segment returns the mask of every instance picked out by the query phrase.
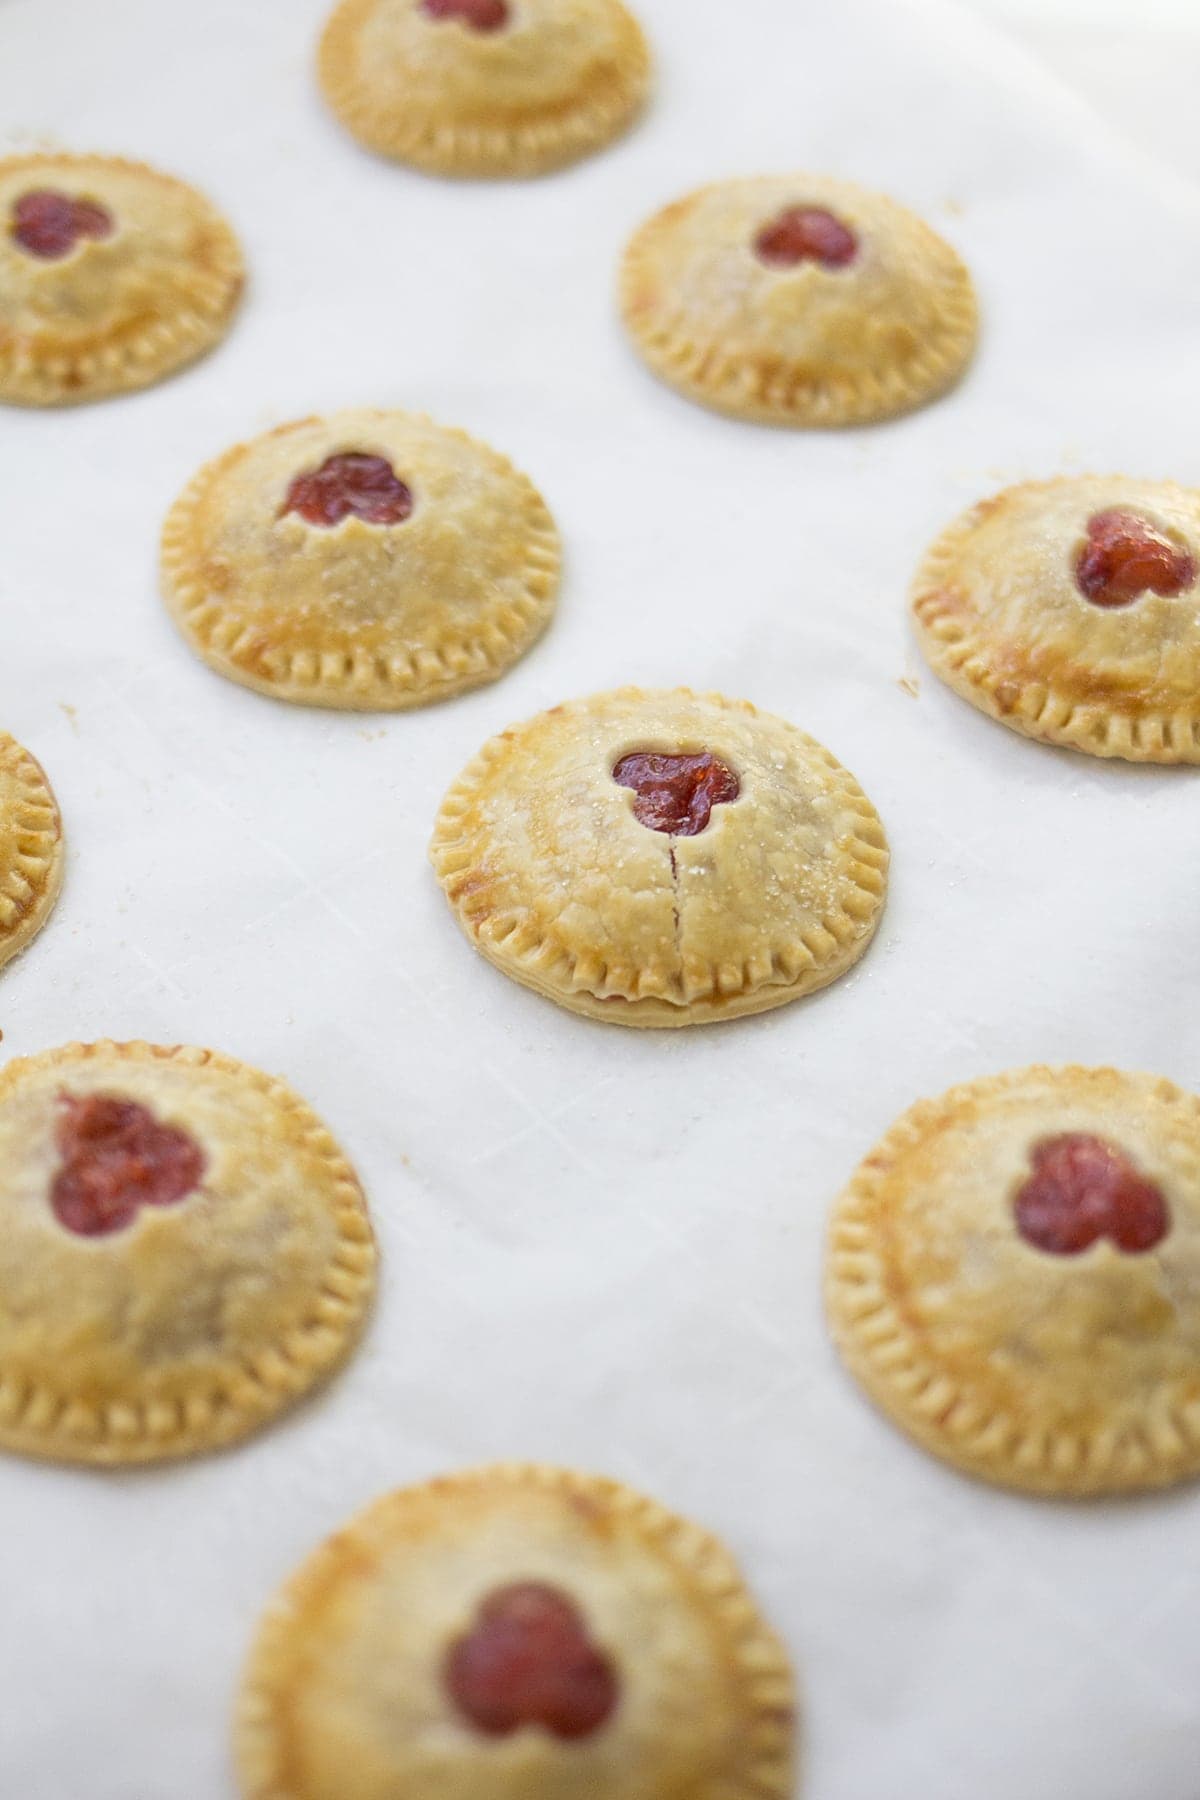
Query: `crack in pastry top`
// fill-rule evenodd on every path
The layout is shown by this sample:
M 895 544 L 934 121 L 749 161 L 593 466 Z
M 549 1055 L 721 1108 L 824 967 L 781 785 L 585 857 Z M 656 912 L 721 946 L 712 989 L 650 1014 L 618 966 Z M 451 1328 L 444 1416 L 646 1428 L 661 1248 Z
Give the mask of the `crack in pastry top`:
M 885 889 L 886 840 L 870 802 L 828 751 L 785 722 L 717 696 L 625 690 L 556 708 L 493 739 L 445 797 L 431 851 L 448 898 L 479 947 L 519 979 L 526 958 L 535 984 L 557 999 L 562 990 L 671 1006 L 683 1023 L 689 1008 L 711 1003 L 714 1018 L 776 1004 L 832 979 L 860 954 L 875 928 Z M 646 791 L 622 784 L 632 765 Z

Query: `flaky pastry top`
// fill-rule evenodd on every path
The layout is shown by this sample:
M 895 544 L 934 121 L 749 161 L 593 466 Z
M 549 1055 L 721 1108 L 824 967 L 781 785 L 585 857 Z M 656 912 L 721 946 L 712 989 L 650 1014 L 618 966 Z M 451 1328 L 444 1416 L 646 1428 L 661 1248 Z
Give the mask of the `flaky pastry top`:
M 630 688 L 559 706 L 494 738 L 450 789 L 438 819 L 431 853 L 440 879 L 469 936 L 508 972 L 553 996 L 595 1000 L 601 1016 L 654 1023 L 726 1016 L 780 1002 L 831 979 L 860 954 L 878 922 L 885 885 L 888 850 L 878 816 L 854 780 L 827 750 L 790 724 L 722 696 Z M 687 836 L 647 827 L 636 815 L 635 792 L 613 773 L 634 752 L 710 754 L 731 770 L 740 787 L 736 799 L 715 805 L 705 829 Z

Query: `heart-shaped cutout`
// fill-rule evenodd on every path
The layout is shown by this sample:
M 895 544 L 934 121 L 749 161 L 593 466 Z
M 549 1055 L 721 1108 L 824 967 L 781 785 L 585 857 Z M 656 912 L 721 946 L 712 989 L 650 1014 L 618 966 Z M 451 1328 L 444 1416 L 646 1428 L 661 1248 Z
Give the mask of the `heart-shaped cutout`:
M 160 1123 L 146 1107 L 130 1100 L 96 1094 L 79 1097 L 62 1094 L 54 1141 L 64 1161 L 53 1181 L 50 1198 L 55 1217 L 69 1232 L 84 1236 L 108 1235 L 132 1223 L 142 1207 L 165 1207 L 181 1201 L 200 1183 L 205 1167 L 204 1153 L 182 1129 Z
M 356 452 L 343 452 L 330 456 L 317 470 L 298 475 L 290 485 L 280 517 L 295 512 L 313 526 L 333 527 L 351 514 L 369 524 L 391 525 L 403 522 L 411 515 L 414 503 L 411 491 L 396 475 L 390 463 L 384 457 Z
M 735 773 L 722 761 L 706 752 L 695 754 L 668 754 L 636 751 L 621 758 L 613 769 L 613 779 L 620 785 L 635 791 L 634 816 L 647 828 L 674 836 L 695 836 L 707 829 L 714 806 L 733 803 L 740 795 L 740 783 Z
M 437 20 L 454 20 L 478 32 L 492 32 L 502 29 L 509 21 L 509 10 L 506 0 L 423 0 L 423 9 L 428 16 Z
M 1144 516 L 1130 509 L 1112 508 L 1093 515 L 1087 523 L 1087 541 L 1080 550 L 1075 567 L 1076 583 L 1090 603 L 1106 608 L 1126 607 L 1148 592 L 1172 598 L 1195 583 L 1197 568 L 1193 556 Z
M 444 1670 L 445 1688 L 461 1712 L 485 1735 L 508 1737 L 523 1727 L 538 1727 L 561 1740 L 576 1741 L 593 1735 L 610 1719 L 619 1699 L 619 1682 L 611 1661 L 592 1642 L 582 1613 L 566 1596 L 551 1586 L 527 1581 L 496 1590 L 481 1603 L 473 1629 L 451 1647 Z
M 1105 1237 L 1120 1250 L 1130 1254 L 1146 1253 L 1160 1243 L 1170 1229 L 1169 1210 L 1160 1188 L 1144 1177 L 1120 1148 L 1089 1134 L 1069 1133 L 1043 1141 L 1031 1151 L 1032 1172 L 1015 1197 L 1015 1216 L 1020 1235 L 1036 1248 L 1055 1255 L 1078 1255 Z
M 102 239 L 111 235 L 116 227 L 113 217 L 104 207 L 93 201 L 75 198 L 54 190 L 32 190 L 19 197 L 13 206 L 11 236 L 28 253 L 46 260 L 59 259 L 69 254 L 83 238 Z
M 837 216 L 824 208 L 808 206 L 796 206 L 786 209 L 760 231 L 754 242 L 755 252 L 761 261 L 773 267 L 794 267 L 804 261 L 815 261 L 827 269 L 840 269 L 855 260 L 859 247 L 857 235 Z

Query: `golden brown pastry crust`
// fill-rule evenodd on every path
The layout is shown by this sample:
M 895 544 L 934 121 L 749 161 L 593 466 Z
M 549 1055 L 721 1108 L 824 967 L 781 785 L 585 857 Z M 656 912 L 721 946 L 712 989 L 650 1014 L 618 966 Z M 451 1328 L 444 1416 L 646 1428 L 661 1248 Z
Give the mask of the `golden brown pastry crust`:
M 286 1084 L 212 1050 L 101 1042 L 70 1045 L 7 1064 L 0 1082 L 0 1445 L 31 1457 L 98 1465 L 147 1463 L 215 1449 L 241 1439 L 296 1401 L 344 1360 L 359 1333 L 374 1286 L 375 1249 L 358 1179 L 326 1128 Z M 141 1209 L 133 1222 L 105 1236 L 77 1236 L 59 1223 L 50 1205 L 50 1187 L 63 1162 L 54 1135 L 63 1097 L 98 1095 L 137 1101 L 161 1123 L 187 1131 L 207 1159 L 199 1188 L 177 1205 Z
M 64 861 L 62 824 L 57 802 L 43 769 L 34 757 L 10 736 L 0 730 L 0 969 L 22 951 L 45 923 L 54 906 L 62 884 Z
M 977 307 L 970 276 L 956 253 L 915 214 L 884 197 L 828 177 L 803 174 L 724 181 L 699 190 L 667 206 L 641 226 L 626 249 L 619 286 L 622 314 L 636 347 L 657 376 L 696 402 L 737 417 L 795 426 L 841 426 L 881 420 L 927 403 L 956 383 L 972 356 L 977 334 Z M 757 235 L 791 206 L 829 210 L 857 234 L 860 248 L 852 264 L 831 270 L 810 259 L 788 268 L 766 266 L 754 252 Z
M 979 1080 L 912 1107 L 869 1154 L 834 1207 L 829 1241 L 826 1294 L 832 1332 L 845 1363 L 882 1411 L 926 1449 L 972 1475 L 1029 1492 L 1063 1496 L 1127 1492 L 1163 1486 L 1200 1471 L 1200 1101 L 1163 1079 L 1105 1069 L 1038 1067 Z M 1015 1196 L 1030 1173 L 1030 1149 L 1050 1137 L 1076 1132 L 1099 1137 L 1119 1147 L 1166 1196 L 1171 1222 L 1167 1236 L 1151 1251 L 1130 1255 L 1103 1238 L 1076 1255 L 1047 1254 L 1025 1241 L 1015 1225 Z
M 324 707 L 391 710 L 423 705 L 496 679 L 538 639 L 552 618 L 561 569 L 559 538 L 546 504 L 528 479 L 490 447 L 416 415 L 365 409 L 293 422 L 230 449 L 201 470 L 173 506 L 164 527 L 161 558 L 162 588 L 169 610 L 196 653 L 221 675 L 275 698 Z M 283 510 L 291 480 L 336 454 L 356 451 L 385 457 L 414 496 L 413 513 L 398 525 L 371 524 L 352 514 L 330 529 Z
M 151 385 L 209 350 L 226 332 L 245 283 L 241 249 L 229 225 L 202 195 L 182 182 L 137 162 L 94 156 L 31 154 L 0 159 L 0 403 L 47 406 L 87 401 Z M 45 261 L 22 250 L 11 235 L 11 208 L 23 194 L 44 187 L 100 203 L 113 214 L 117 228 L 110 237 L 83 240 L 65 257 Z
M 859 785 L 827 750 L 786 722 L 721 696 L 625 689 L 560 706 L 492 739 L 450 788 L 439 813 L 430 853 L 435 870 L 464 930 L 482 953 L 511 977 L 573 1011 L 624 1025 L 663 1027 L 722 1020 L 783 1004 L 833 981 L 862 955 L 877 925 L 884 899 L 888 855 L 883 827 Z M 742 784 L 738 800 L 714 809 L 708 828 L 695 837 L 673 837 L 640 824 L 633 813 L 634 794 L 611 778 L 620 757 L 642 749 L 689 753 L 704 749 L 733 767 Z
M 445 1800 L 730 1800 L 787 1800 L 792 1795 L 794 1688 L 786 1652 L 759 1614 L 726 1550 L 711 1536 L 616 1482 L 542 1466 L 507 1464 L 438 1480 L 379 1499 L 317 1550 L 284 1587 L 263 1620 L 245 1677 L 237 1724 L 238 1764 L 246 1800 L 386 1800 L 409 1794 Z M 530 1580 L 555 1585 L 583 1609 L 595 1638 L 617 1666 L 622 1692 L 614 1718 L 588 1739 L 566 1743 L 532 1727 L 498 1739 L 475 1731 L 444 1693 L 440 1675 L 446 1651 L 471 1626 L 481 1600 L 501 1586 Z
M 1091 516 L 1111 508 L 1129 508 L 1145 514 L 1188 548 L 1200 567 L 1200 493 L 1171 484 L 1116 477 L 1084 476 L 1020 484 L 976 504 L 952 524 L 929 549 L 914 580 L 911 606 L 918 641 L 935 674 L 978 709 L 1029 737 L 1100 756 L 1163 764 L 1200 762 L 1200 585 L 1173 597 L 1148 592 L 1128 607 L 1098 608 L 1077 587 L 1073 571 Z
M 511 0 L 513 17 L 507 28 L 486 33 L 425 15 L 419 0 L 342 0 L 327 24 L 319 50 L 319 75 L 326 97 L 343 124 L 367 148 L 438 175 L 483 177 L 530 176 L 563 166 L 609 143 L 625 130 L 644 103 L 651 73 L 648 46 L 637 22 L 620 0 Z

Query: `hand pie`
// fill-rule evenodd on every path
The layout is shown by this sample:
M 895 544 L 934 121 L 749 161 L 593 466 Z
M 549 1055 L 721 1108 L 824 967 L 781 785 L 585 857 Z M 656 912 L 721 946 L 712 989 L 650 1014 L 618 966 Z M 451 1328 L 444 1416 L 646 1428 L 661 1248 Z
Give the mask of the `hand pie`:
M 210 1450 L 242 1438 L 292 1404 L 344 1359 L 359 1332 L 374 1283 L 375 1251 L 363 1196 L 352 1170 L 323 1124 L 285 1084 L 213 1051 L 103 1042 L 73 1045 L 9 1063 L 0 1077 L 0 1446 L 29 1456 L 100 1465 L 147 1463 Z
M 1025 735 L 1099 756 L 1165 764 L 1200 761 L 1200 493 L 1167 483 L 1087 476 L 1021 484 L 977 504 L 948 528 L 928 552 L 914 582 L 912 608 L 919 643 L 936 674 L 977 708 Z
M 842 181 L 803 174 L 727 181 L 701 189 L 665 207 L 637 231 L 626 251 L 620 282 L 624 320 L 641 355 L 657 375 L 694 401 L 739 417 L 793 426 L 840 426 L 878 421 L 926 404 L 957 382 L 972 355 L 978 326 L 971 277 L 954 251 L 917 216 L 890 200 Z
M 1162 1079 L 1104 1069 L 1036 1067 L 970 1083 L 912 1108 L 865 1159 L 834 1209 L 827 1265 L 827 1299 L 833 1335 L 849 1368 L 883 1411 L 929 1451 L 977 1477 L 1049 1496 L 1118 1493 L 1161 1486 L 1200 1472 L 1200 1101 Z
M 725 1019 L 777 1006 L 831 982 L 862 955 L 879 921 L 889 860 L 881 821 L 855 781 L 827 750 L 786 722 L 720 696 L 628 689 L 559 706 L 494 738 L 451 787 L 440 810 L 431 850 L 433 865 L 464 930 L 484 955 L 507 974 L 575 1012 L 630 1026 L 679 1026 Z
M 598 1800 L 791 1800 L 794 1689 L 786 1653 L 757 1611 L 725 1549 L 706 1533 L 614 1482 L 544 1467 L 503 1465 L 392 1493 L 365 1510 L 309 1557 L 272 1604 L 261 1626 L 244 1681 L 236 1734 L 241 1792 L 253 1800 Z
M 524 653 L 550 621 L 558 589 L 560 553 L 555 525 L 534 485 L 499 454 L 461 433 L 400 412 L 355 411 L 288 424 L 229 451 L 202 469 L 171 510 L 162 537 L 162 583 L 167 605 L 196 653 L 221 675 L 277 698 L 316 706 L 384 710 L 417 706 L 492 681 Z
M 609 143 L 626 128 L 645 100 L 650 58 L 640 26 L 619 0 L 342 0 L 327 24 L 320 48 L 319 73 L 327 99 L 346 128 L 369 149 L 436 174 L 485 177 L 530 176 L 565 165 Z
M 45 775 L 35 758 L 9 735 L 0 730 L 0 969 L 23 950 L 45 923 L 61 889 L 64 862 L 62 825 L 57 802 Z
M 94 399 L 150 385 L 200 356 L 225 335 L 242 291 L 244 276 L 240 247 L 229 225 L 195 189 L 144 165 L 109 157 L 56 155 L 16 155 L 0 161 L 0 402 L 48 406 Z

